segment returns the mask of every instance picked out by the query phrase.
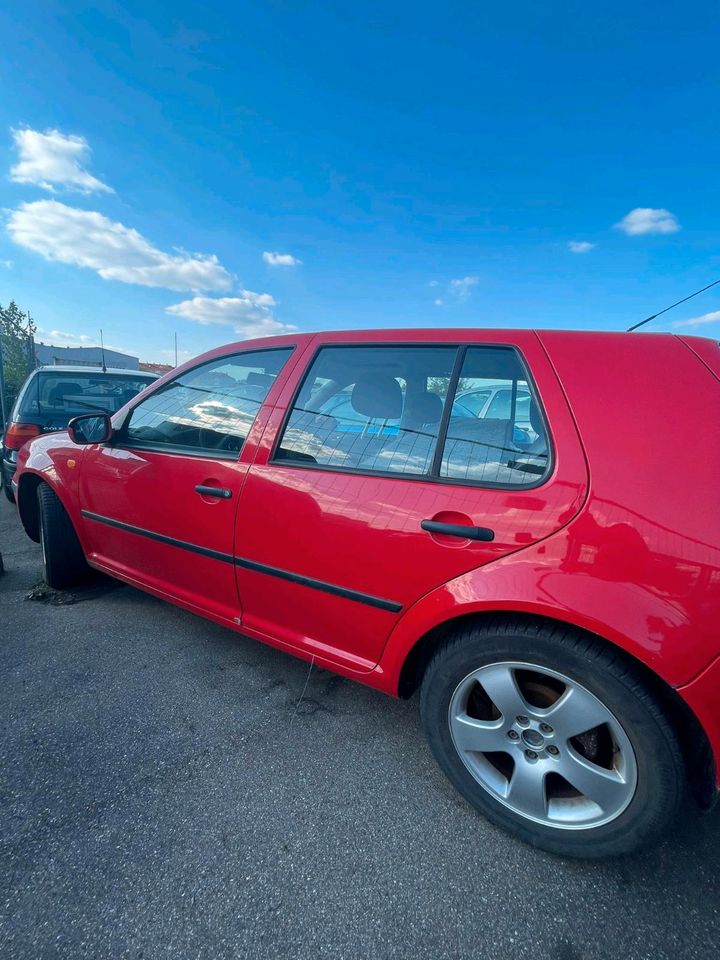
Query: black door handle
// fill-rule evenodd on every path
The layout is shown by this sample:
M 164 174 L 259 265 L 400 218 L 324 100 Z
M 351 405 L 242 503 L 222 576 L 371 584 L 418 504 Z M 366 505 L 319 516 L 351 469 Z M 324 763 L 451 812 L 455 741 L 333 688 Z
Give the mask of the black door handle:
M 462 538 L 487 542 L 493 541 L 495 536 L 494 531 L 488 528 L 446 523 L 430 520 L 423 520 L 420 525 L 422 529 L 430 533 L 434 533 Z
M 219 487 L 209 486 L 199 484 L 195 486 L 195 491 L 201 495 L 215 497 L 223 499 L 230 499 L 232 496 L 232 491 L 228 489 Z

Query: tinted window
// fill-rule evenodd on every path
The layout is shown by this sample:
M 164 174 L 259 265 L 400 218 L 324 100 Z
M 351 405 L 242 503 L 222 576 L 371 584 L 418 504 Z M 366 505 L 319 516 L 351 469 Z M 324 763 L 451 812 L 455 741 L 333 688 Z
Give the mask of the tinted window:
M 55 372 L 51 367 L 37 372 L 29 382 L 19 401 L 16 414 L 17 419 L 41 423 L 42 427 L 49 429 L 65 427 L 72 417 L 98 410 L 112 414 L 157 378 L 132 374 L 104 374 L 99 370 Z
M 433 346 L 423 347 L 372 346 L 368 347 L 325 347 L 316 357 L 295 401 L 275 455 L 276 459 L 378 472 L 424 474 L 429 470 L 435 450 L 441 416 L 457 351 L 455 347 Z
M 471 347 L 466 351 L 459 382 L 461 389 L 449 419 L 440 467 L 440 476 L 491 485 L 516 486 L 535 484 L 547 471 L 549 451 L 546 430 L 536 402 L 530 392 L 525 371 L 515 351 L 507 348 Z M 467 399 L 476 395 L 485 397 L 486 406 L 480 408 L 476 417 L 458 416 L 456 404 L 467 404 Z
M 138 405 L 133 411 L 126 428 L 126 439 L 129 443 L 166 446 L 210 453 L 218 452 L 235 454 L 240 451 L 258 412 L 277 376 L 292 351 L 288 349 L 251 352 L 223 357 L 195 368 L 167 384 Z

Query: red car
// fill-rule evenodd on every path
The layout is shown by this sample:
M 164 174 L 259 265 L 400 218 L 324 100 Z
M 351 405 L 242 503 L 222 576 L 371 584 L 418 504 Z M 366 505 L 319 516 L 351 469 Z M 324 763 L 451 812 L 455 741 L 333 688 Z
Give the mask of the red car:
M 301 335 L 239 343 L 217 349 L 173 371 L 111 417 L 93 413 L 73 419 L 67 432 L 35 439 L 21 451 L 15 482 L 19 513 L 28 536 L 42 543 L 46 580 L 56 588 L 70 587 L 90 566 L 229 627 L 387 693 L 407 697 L 419 688 L 422 722 L 436 760 L 462 795 L 487 817 L 532 844 L 561 854 L 594 857 L 628 852 L 668 829 L 688 791 L 708 805 L 717 794 L 720 745 L 720 455 L 716 422 L 720 401 L 720 346 L 709 340 L 664 335 L 480 330 L 405 330 Z M 499 417 L 469 415 L 453 399 L 491 383 L 511 391 Z

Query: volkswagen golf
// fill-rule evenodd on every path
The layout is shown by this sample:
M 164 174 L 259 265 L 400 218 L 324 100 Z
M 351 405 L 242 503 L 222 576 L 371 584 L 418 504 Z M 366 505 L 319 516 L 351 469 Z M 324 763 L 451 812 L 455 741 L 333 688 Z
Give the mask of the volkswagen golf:
M 667 335 L 465 329 L 337 332 L 248 341 L 219 348 L 171 372 L 112 414 L 95 411 L 73 418 L 67 430 L 35 439 L 21 449 L 13 486 L 26 534 L 42 545 L 45 578 L 55 588 L 73 587 L 92 567 L 242 633 L 397 697 L 418 694 L 421 719 L 431 751 L 453 785 L 482 815 L 531 844 L 560 854 L 590 858 L 628 853 L 669 830 L 683 803 L 711 804 L 717 792 L 720 745 L 720 446 L 712 440 L 720 397 L 720 346 L 711 340 Z M 504 401 L 469 415 L 461 399 L 499 391 Z

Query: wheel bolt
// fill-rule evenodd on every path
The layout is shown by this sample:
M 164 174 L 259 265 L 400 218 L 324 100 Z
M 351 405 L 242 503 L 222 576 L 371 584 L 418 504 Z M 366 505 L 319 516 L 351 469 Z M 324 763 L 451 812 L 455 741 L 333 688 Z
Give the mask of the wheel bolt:
M 547 752 L 551 755 L 556 756 L 559 754 L 559 750 L 556 746 L 552 745 L 551 745 L 547 747 Z
M 544 722 L 540 724 L 540 731 L 544 734 L 552 734 L 554 729 L 548 724 Z
M 537 759 L 537 754 L 535 751 L 531 750 L 527 750 L 526 749 L 525 754 L 528 759 Z
M 527 726 L 529 723 L 529 719 L 527 716 L 523 715 L 519 715 L 516 719 L 519 724 L 523 726 Z
M 513 729 L 512 729 L 508 731 L 508 737 L 512 740 L 518 740 L 519 736 L 518 732 Z

